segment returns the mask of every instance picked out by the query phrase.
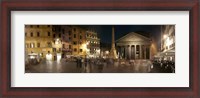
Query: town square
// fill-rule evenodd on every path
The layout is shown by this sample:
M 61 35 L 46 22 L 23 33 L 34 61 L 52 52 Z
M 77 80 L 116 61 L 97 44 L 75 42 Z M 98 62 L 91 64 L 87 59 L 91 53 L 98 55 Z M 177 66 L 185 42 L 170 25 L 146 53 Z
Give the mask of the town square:
M 25 73 L 175 73 L 175 25 L 25 25 Z

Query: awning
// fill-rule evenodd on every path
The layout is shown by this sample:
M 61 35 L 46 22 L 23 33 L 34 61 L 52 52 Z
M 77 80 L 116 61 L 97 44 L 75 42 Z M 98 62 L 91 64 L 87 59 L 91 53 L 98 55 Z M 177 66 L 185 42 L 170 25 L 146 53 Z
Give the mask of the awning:
M 168 50 L 164 52 L 162 52 L 162 55 L 165 56 L 175 56 L 175 49 L 171 49 L 173 50 Z
M 157 53 L 154 57 L 158 57 L 156 58 L 167 56 L 175 56 L 175 50 L 173 48 L 172 50 L 164 51 L 166 52 L 161 52 Z
M 36 53 L 30 53 L 27 55 L 39 55 Z

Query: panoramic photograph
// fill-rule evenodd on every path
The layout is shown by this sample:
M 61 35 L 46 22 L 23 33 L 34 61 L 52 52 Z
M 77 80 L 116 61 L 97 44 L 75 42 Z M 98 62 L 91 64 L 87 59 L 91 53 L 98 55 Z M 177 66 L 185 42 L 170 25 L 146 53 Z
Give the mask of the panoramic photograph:
M 52 25 L 28 24 L 24 26 L 25 49 L 24 53 L 25 59 L 24 58 L 25 66 L 25 73 L 175 73 L 175 25 Z

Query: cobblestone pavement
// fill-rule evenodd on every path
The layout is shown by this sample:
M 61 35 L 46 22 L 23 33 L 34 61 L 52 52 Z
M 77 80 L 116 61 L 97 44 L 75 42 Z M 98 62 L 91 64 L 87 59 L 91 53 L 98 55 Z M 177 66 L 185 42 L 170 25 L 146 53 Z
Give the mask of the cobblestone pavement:
M 151 67 L 152 63 L 148 60 L 138 60 L 133 63 L 127 62 L 116 62 L 112 63 L 104 62 L 95 62 L 81 63 L 81 65 L 77 65 L 77 62 L 70 61 L 66 62 L 65 60 L 61 60 L 60 62 L 54 61 L 46 61 L 44 60 L 39 63 L 40 64 L 33 65 L 29 65 L 26 68 L 25 72 L 28 73 L 147 73 L 151 72 Z M 154 72 L 156 72 L 155 69 Z

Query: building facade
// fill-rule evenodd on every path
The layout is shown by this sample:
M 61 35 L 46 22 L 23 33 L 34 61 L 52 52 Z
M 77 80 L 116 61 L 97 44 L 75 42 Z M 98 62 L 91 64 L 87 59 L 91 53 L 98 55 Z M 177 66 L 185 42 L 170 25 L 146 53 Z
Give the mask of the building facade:
M 25 50 L 27 54 L 35 53 L 36 54 L 40 55 L 41 58 L 45 58 L 46 54 L 51 53 L 53 52 L 53 48 L 52 43 L 53 39 L 52 34 L 53 36 L 52 26 L 50 25 L 25 25 Z
M 161 51 L 164 52 L 174 49 L 175 49 L 175 25 L 167 25 L 160 27 L 162 28 L 161 31 Z
M 70 52 L 71 50 L 71 55 L 75 56 L 88 57 L 98 57 L 100 54 L 100 39 L 98 37 L 97 32 L 91 31 L 93 30 L 87 30 L 89 29 L 78 26 L 70 26 L 66 27 L 65 25 L 65 31 L 69 33 L 66 33 L 69 35 L 67 39 L 68 39 L 68 44 L 67 42 L 69 49 Z
M 76 57 L 79 56 L 84 57 L 88 57 L 100 55 L 100 40 L 98 37 L 97 33 L 86 29 L 79 26 L 61 25 L 26 25 L 25 28 L 25 40 L 26 52 L 30 54 L 31 53 L 33 53 L 41 55 L 42 58 L 45 58 L 46 54 L 52 54 L 53 58 L 53 60 L 56 60 L 58 57 L 58 55 L 64 58 L 68 56 L 72 56 Z
M 165 60 L 170 60 L 174 61 L 175 59 L 175 25 L 163 25 L 165 26 L 161 26 L 161 51 L 163 55 Z
M 138 34 L 134 32 L 131 32 L 117 40 L 116 42 L 117 50 L 118 55 L 120 59 L 150 59 L 151 51 L 150 52 L 151 48 L 150 50 L 151 43 L 151 39 L 142 35 Z
M 86 33 L 86 38 L 87 52 L 87 56 L 90 57 L 94 57 L 95 58 L 100 56 L 100 38 L 99 40 L 98 36 L 96 32 L 91 30 L 87 30 Z
M 86 55 L 86 39 L 85 34 L 86 36 L 86 30 L 78 26 L 71 26 L 69 34 L 70 46 L 70 47 L 72 50 L 72 55 L 74 56 L 78 56 L 85 57 Z
M 61 33 L 62 47 L 62 56 L 63 58 L 68 56 L 72 55 L 72 46 L 71 43 L 72 45 L 71 39 L 71 35 L 70 37 L 71 31 L 71 26 L 62 25 L 61 28 Z

